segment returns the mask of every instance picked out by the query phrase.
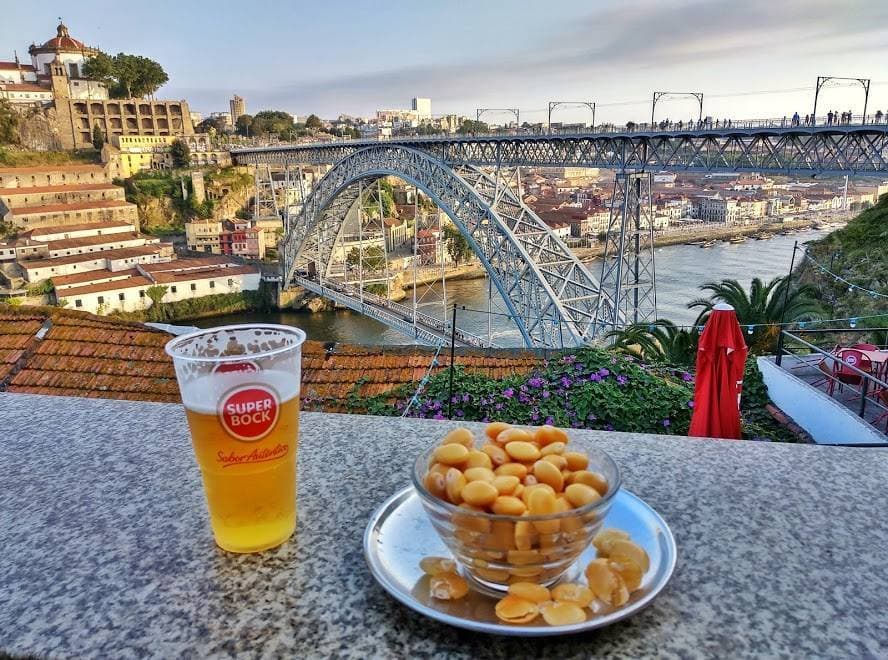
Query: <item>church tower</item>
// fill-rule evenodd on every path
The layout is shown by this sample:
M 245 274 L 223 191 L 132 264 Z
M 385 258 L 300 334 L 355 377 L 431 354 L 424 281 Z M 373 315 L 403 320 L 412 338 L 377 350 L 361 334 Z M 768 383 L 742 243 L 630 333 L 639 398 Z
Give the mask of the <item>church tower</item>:
M 50 70 L 51 84 L 53 95 L 56 100 L 70 98 L 70 91 L 67 71 L 65 65 L 59 59 L 57 55 L 50 65 Z

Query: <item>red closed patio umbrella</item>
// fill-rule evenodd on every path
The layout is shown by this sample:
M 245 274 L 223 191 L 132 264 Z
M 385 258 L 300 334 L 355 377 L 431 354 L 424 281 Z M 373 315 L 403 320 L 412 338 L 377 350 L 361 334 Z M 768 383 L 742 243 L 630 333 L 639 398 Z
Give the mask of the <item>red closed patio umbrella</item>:
M 713 308 L 699 341 L 696 366 L 694 410 L 688 436 L 732 439 L 742 438 L 739 405 L 744 368 L 748 350 L 733 307 L 726 304 L 718 304 Z

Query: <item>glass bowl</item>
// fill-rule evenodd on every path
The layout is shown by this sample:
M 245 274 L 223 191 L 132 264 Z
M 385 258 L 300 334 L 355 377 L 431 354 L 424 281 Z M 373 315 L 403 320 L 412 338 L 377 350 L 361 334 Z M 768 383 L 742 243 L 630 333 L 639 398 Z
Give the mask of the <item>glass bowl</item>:
M 453 504 L 431 493 L 424 484 L 424 478 L 430 466 L 432 454 L 439 444 L 432 446 L 416 459 L 412 477 L 414 486 L 435 529 L 458 563 L 463 574 L 483 592 L 499 594 L 508 590 L 509 585 L 515 582 L 532 582 L 548 586 L 557 581 L 588 546 L 599 531 L 621 485 L 620 471 L 614 460 L 601 449 L 571 438 L 568 450 L 585 452 L 589 459 L 588 470 L 601 473 L 607 479 L 608 491 L 599 500 L 571 510 L 547 515 L 502 515 L 470 510 Z

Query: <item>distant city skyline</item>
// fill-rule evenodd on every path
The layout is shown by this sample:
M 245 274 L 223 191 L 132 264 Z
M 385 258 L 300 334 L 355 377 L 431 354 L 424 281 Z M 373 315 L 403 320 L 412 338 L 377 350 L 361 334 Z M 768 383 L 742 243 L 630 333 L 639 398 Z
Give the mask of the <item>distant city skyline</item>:
M 129 5 L 96 0 L 53 2 L 32 6 L 17 3 L 5 8 L 0 31 L 0 60 L 12 60 L 14 49 L 25 62 L 29 43 L 49 40 L 61 15 L 74 37 L 113 54 L 120 51 L 148 56 L 162 64 L 171 79 L 157 94 L 158 98 L 183 98 L 199 113 L 226 111 L 234 93 L 244 97 L 250 114 L 262 109 L 285 110 L 303 117 L 311 112 L 326 118 L 342 114 L 368 116 L 383 108 L 409 108 L 413 96 L 431 98 L 433 113 L 474 116 L 476 107 L 518 107 L 523 121 L 545 122 L 548 100 L 592 100 L 598 104 L 597 122 L 647 121 L 650 117 L 650 94 L 655 90 L 698 91 L 705 93 L 704 115 L 716 117 L 760 117 L 810 113 L 816 75 L 850 76 L 872 79 L 868 111 L 888 110 L 888 65 L 878 55 L 888 47 L 888 3 L 860 1 L 789 0 L 784 2 L 705 0 L 678 0 L 673 3 L 563 0 L 549 13 L 535 3 L 512 1 L 413 3 L 394 1 L 383 5 L 346 1 L 333 8 L 319 3 L 292 6 L 262 0 L 246 5 L 225 1 L 180 3 L 169 0 Z M 862 112 L 863 90 L 850 86 L 824 89 L 817 114 L 832 110 Z M 657 118 L 686 119 L 697 114 L 694 100 L 672 99 L 658 103 Z M 589 121 L 587 112 L 565 109 L 553 121 Z M 492 114 L 489 120 L 501 124 L 509 117 Z

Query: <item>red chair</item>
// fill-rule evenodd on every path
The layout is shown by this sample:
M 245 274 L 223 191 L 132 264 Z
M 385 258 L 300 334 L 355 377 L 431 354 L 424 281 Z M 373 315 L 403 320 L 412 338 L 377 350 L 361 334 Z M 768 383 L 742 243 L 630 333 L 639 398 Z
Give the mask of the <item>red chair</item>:
M 844 384 L 855 385 L 860 385 L 863 380 L 863 376 L 848 367 L 849 365 L 867 373 L 872 373 L 872 364 L 868 357 L 860 351 L 852 348 L 839 350 L 839 360 L 834 363 L 833 370 L 833 375 L 835 379 L 830 382 L 829 394 L 832 395 L 837 381 L 839 385 L 839 391 L 841 392 Z
M 862 350 L 867 351 L 874 351 L 878 350 L 878 346 L 872 344 L 864 343 L 856 344 L 849 348 Z

